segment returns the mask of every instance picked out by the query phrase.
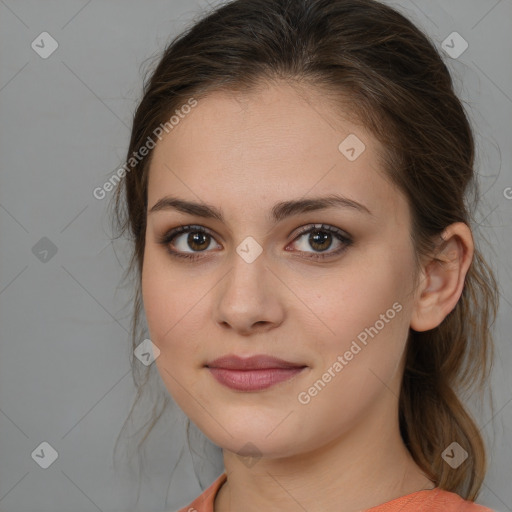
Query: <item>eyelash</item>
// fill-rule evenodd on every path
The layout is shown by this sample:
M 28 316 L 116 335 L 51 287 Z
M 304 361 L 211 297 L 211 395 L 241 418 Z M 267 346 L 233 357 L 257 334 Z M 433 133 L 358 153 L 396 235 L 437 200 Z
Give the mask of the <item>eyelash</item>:
M 208 251 L 202 251 L 187 253 L 183 253 L 170 249 L 169 244 L 179 235 L 185 233 L 204 233 L 214 238 L 210 231 L 203 227 L 198 225 L 184 225 L 173 229 L 165 233 L 158 238 L 157 242 L 165 247 L 171 256 L 179 258 L 185 258 L 194 261 L 202 257 L 200 253 Z M 333 234 L 344 246 L 335 251 L 324 254 L 322 253 L 311 253 L 314 255 L 306 257 L 319 260 L 338 255 L 345 251 L 354 241 L 342 231 L 332 226 L 322 224 L 320 225 L 310 225 L 306 226 L 300 230 L 293 242 L 305 234 L 315 231 L 326 232 Z

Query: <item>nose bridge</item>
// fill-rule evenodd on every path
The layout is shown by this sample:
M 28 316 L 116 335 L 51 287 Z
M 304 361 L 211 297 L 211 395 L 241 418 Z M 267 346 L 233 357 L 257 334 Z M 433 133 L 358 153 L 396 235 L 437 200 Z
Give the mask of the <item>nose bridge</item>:
M 251 297 L 255 300 L 259 300 L 261 294 L 266 295 L 265 289 L 268 279 L 268 259 L 265 254 L 262 246 L 252 237 L 247 237 L 236 247 L 231 259 L 231 271 L 227 277 L 226 293 L 234 294 L 238 297 L 246 299 Z
M 244 239 L 236 248 L 230 259 L 231 269 L 226 276 L 223 284 L 219 287 L 215 307 L 216 322 L 220 324 L 229 324 L 233 329 L 248 331 L 255 323 L 280 323 L 282 314 L 282 305 L 280 305 L 275 278 L 268 267 L 268 259 L 265 255 L 263 248 L 255 239 Z

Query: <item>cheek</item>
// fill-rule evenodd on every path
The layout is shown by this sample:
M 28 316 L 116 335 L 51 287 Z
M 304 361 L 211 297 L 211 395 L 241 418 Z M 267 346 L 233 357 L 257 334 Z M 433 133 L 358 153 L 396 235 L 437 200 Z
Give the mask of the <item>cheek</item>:
M 149 249 L 145 255 L 142 277 L 142 295 L 145 313 L 151 341 L 159 348 L 160 354 L 155 363 L 163 383 L 177 404 L 190 415 L 194 416 L 194 411 L 189 411 L 190 393 L 197 394 L 193 389 L 195 384 L 191 379 L 195 367 L 201 362 L 198 358 L 199 351 L 200 335 L 193 330 L 197 328 L 197 316 L 201 314 L 201 303 L 199 298 L 190 285 L 174 278 L 169 266 L 157 252 Z
M 360 333 L 380 320 L 381 316 L 392 317 L 391 322 L 385 324 L 389 333 L 388 325 L 402 323 L 409 303 L 412 299 L 409 293 L 412 285 L 412 255 L 404 251 L 399 256 L 385 249 L 379 251 L 375 250 L 371 255 L 354 256 L 354 263 L 328 275 L 321 281 L 315 281 L 315 290 L 310 293 L 307 301 L 311 310 L 318 313 L 318 317 L 327 328 L 325 339 L 332 339 L 335 344 L 338 339 L 346 340 L 355 338 Z M 395 314 L 397 309 L 401 309 L 400 314 Z M 393 309 L 395 302 L 402 307 L 397 306 Z
M 405 275 L 409 268 L 408 257 L 399 260 L 385 257 L 380 253 L 379 263 L 353 268 L 353 272 L 341 275 L 338 279 L 330 279 L 324 293 L 315 295 L 316 303 L 311 308 L 321 312 L 322 319 L 332 332 L 324 331 L 326 335 L 313 337 L 313 330 L 305 335 L 314 341 L 313 351 L 319 355 L 314 370 L 297 397 L 298 411 L 308 411 L 303 420 L 302 429 L 313 432 L 317 428 L 318 418 L 323 418 L 321 436 L 330 436 L 334 430 L 348 428 L 350 423 L 357 420 L 369 406 L 389 394 L 399 396 L 399 369 L 402 359 L 409 329 L 409 301 L 407 297 L 408 283 Z M 333 416 L 333 410 L 344 411 L 340 416 Z
M 313 348 L 318 357 L 315 370 L 307 384 L 313 387 L 301 389 L 303 401 L 311 400 L 311 410 L 321 414 L 329 408 L 329 404 L 343 404 L 348 417 L 355 417 L 359 409 L 370 403 L 383 391 L 396 387 L 397 372 L 402 359 L 409 330 L 411 303 L 410 289 L 412 282 L 413 254 L 405 249 L 397 252 L 384 248 L 367 258 L 357 258 L 358 263 L 350 266 L 350 272 L 343 271 L 325 281 L 324 293 L 314 293 L 316 303 L 311 304 L 311 309 L 320 312 L 321 320 L 329 329 L 322 328 L 323 336 L 314 335 L 313 329 L 305 335 L 313 341 Z
M 160 254 L 159 250 L 148 246 L 145 253 L 141 282 L 143 303 L 148 326 L 152 341 L 161 351 L 162 358 L 168 362 L 176 359 L 166 357 L 171 352 L 178 354 L 186 348 L 193 350 L 193 344 L 189 342 L 192 334 L 191 330 L 194 324 L 190 324 L 191 315 L 196 315 L 200 304 L 194 305 L 200 299 L 195 299 L 194 288 L 186 281 L 178 279 L 171 271 L 165 256 Z

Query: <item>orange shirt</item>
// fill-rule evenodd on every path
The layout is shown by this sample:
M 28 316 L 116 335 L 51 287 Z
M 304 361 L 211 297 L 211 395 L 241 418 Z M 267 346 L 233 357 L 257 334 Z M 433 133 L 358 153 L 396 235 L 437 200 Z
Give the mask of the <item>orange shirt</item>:
M 490 509 L 485 507 L 474 503 L 475 502 L 465 500 L 455 493 L 450 492 L 437 488 L 427 490 L 421 490 L 392 500 L 380 505 L 368 509 L 368 512 L 458 512 L 494 512 Z M 227 478 L 225 471 L 199 496 L 188 506 L 181 509 L 176 512 L 214 512 L 213 506 L 216 495 L 220 488 Z

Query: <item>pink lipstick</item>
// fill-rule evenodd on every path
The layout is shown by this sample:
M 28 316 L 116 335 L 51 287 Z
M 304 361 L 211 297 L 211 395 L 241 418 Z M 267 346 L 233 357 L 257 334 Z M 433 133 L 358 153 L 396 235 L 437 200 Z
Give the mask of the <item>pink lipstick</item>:
M 206 364 L 206 366 L 218 382 L 232 389 L 243 391 L 256 391 L 268 388 L 276 384 L 290 379 L 303 370 L 307 366 L 264 355 L 258 355 L 247 358 L 243 358 L 233 355 L 229 355 L 217 359 Z

